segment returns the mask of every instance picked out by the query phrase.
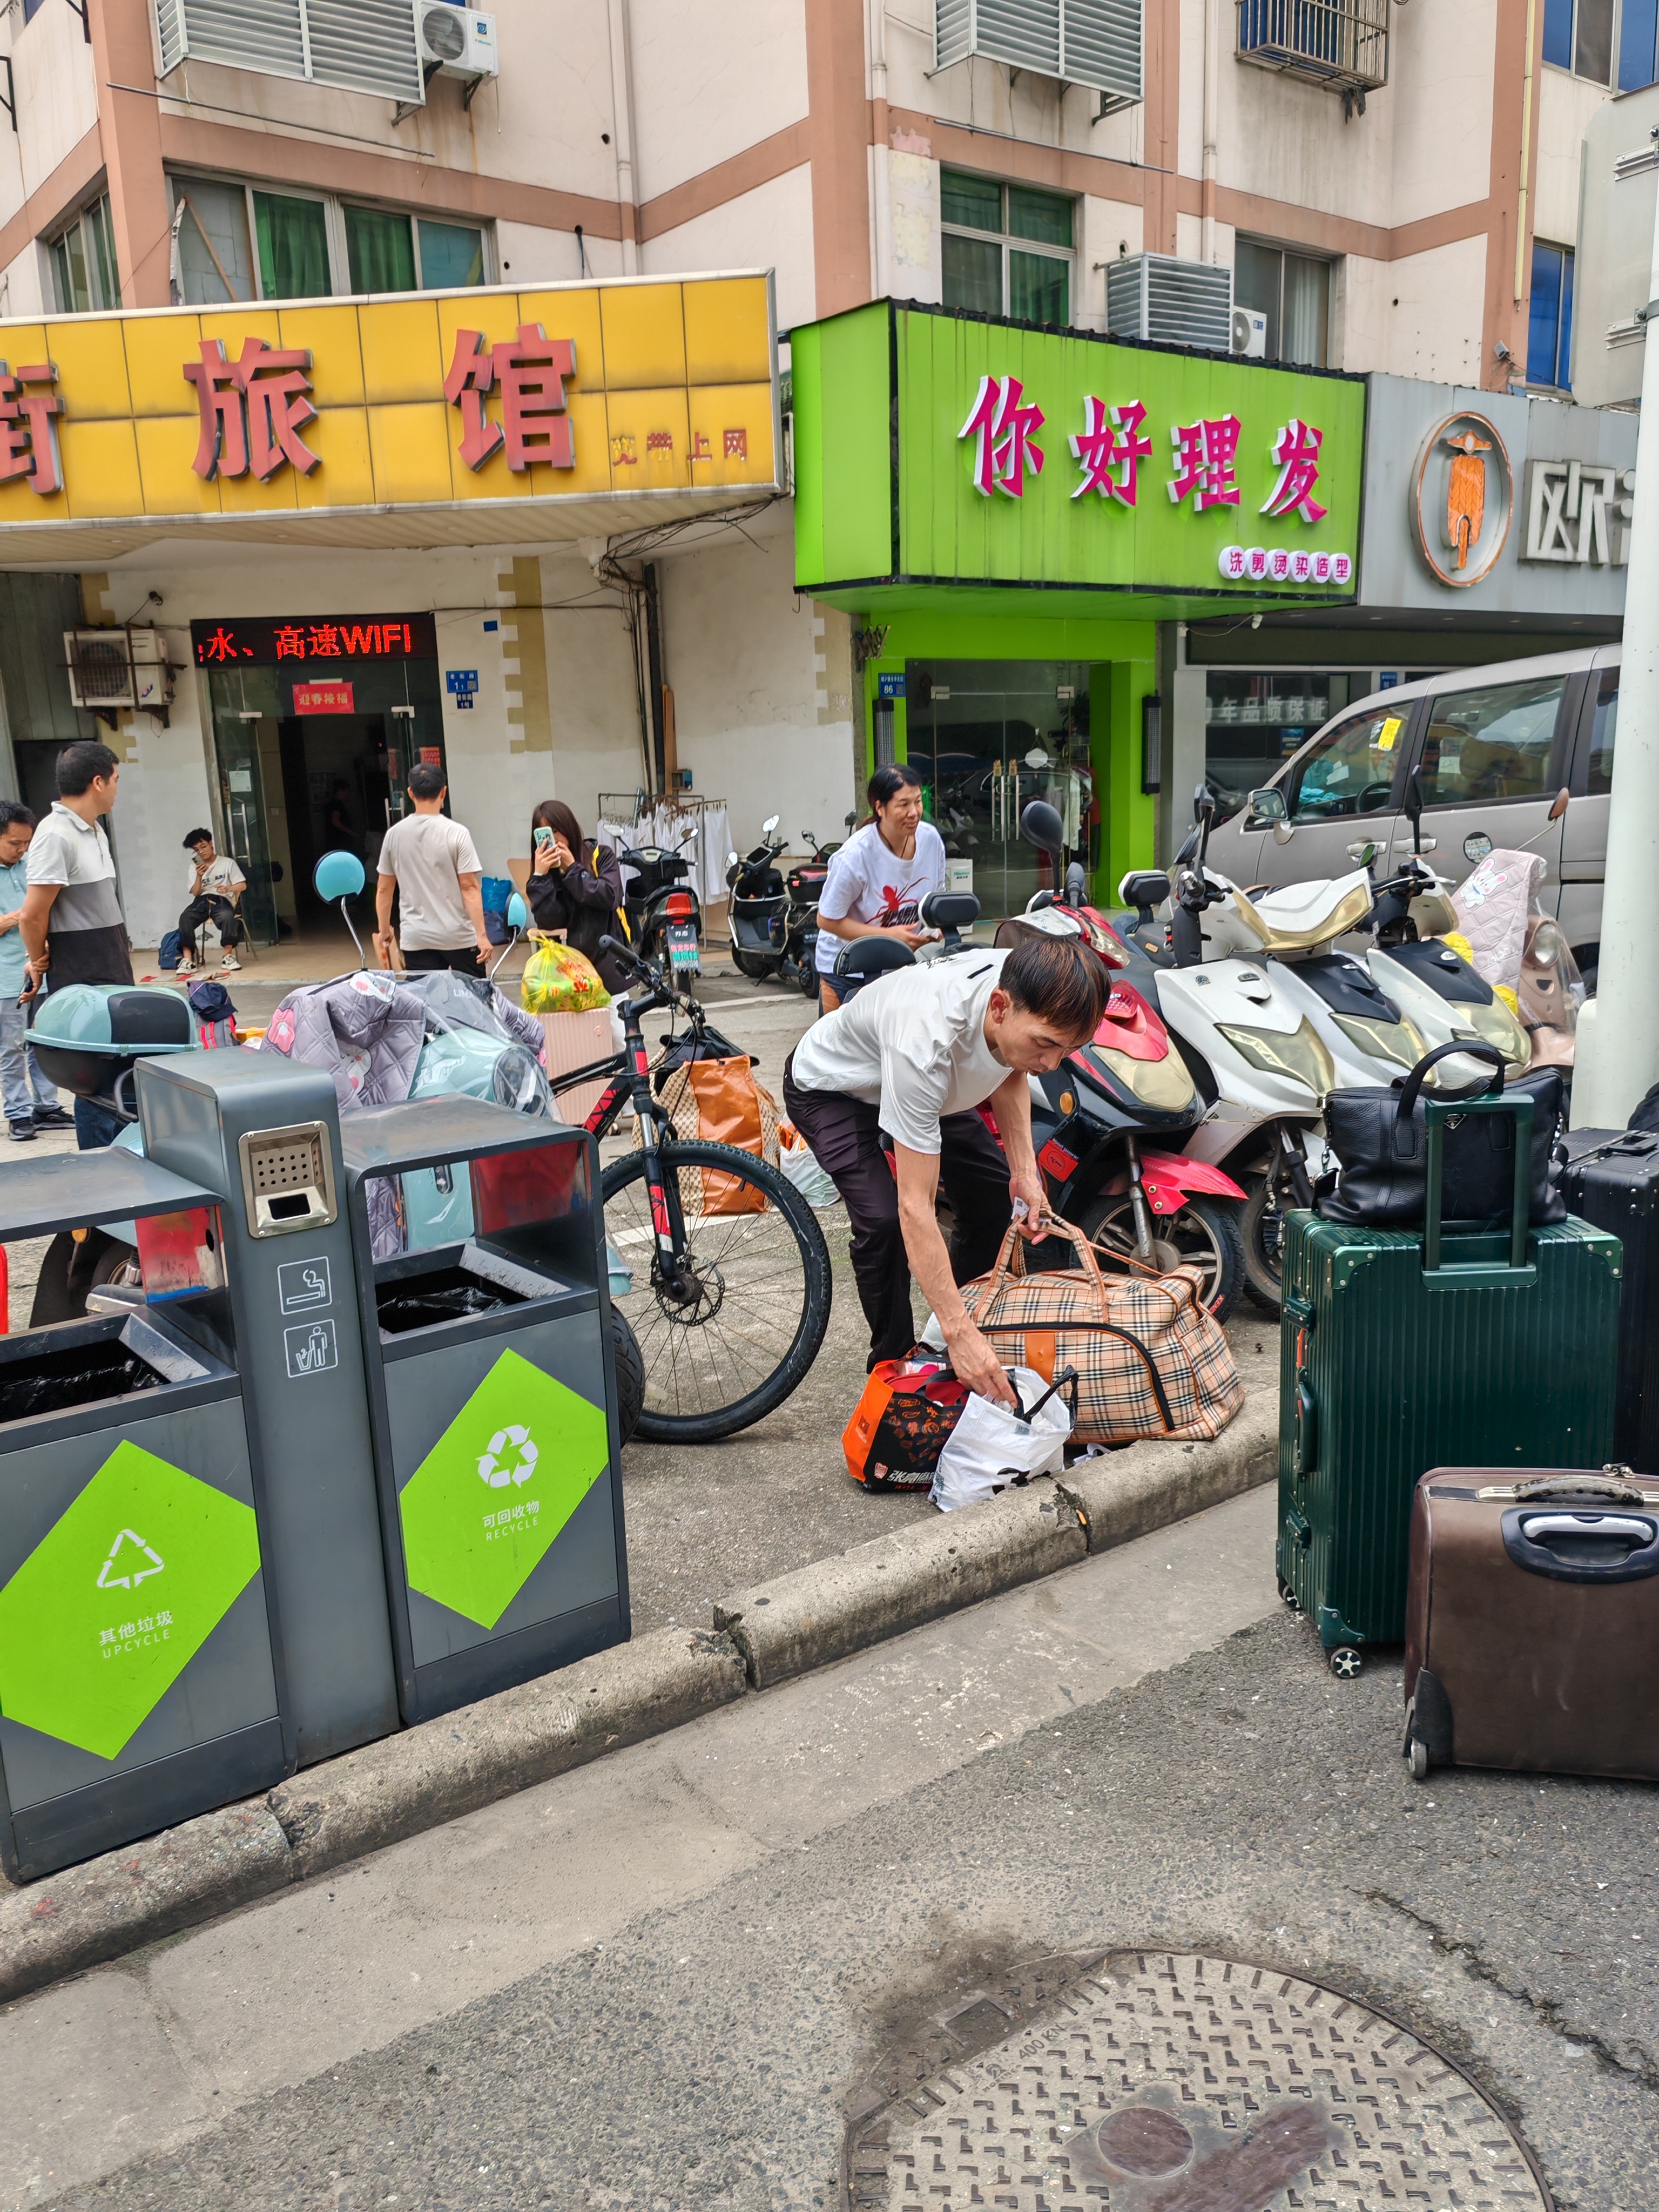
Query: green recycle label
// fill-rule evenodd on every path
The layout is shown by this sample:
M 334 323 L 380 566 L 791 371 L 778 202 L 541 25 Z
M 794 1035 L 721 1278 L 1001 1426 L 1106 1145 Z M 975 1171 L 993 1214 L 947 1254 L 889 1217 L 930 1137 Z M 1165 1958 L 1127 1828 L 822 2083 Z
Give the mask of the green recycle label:
M 510 1349 L 495 1362 L 401 1492 L 399 1502 L 409 1586 L 486 1628 L 494 1628 L 609 1462 L 606 1413 Z
M 253 1510 L 125 1439 L 0 1592 L 0 1711 L 6 1717 L 112 1760 L 118 1755 L 219 1624 L 261 1565 Z

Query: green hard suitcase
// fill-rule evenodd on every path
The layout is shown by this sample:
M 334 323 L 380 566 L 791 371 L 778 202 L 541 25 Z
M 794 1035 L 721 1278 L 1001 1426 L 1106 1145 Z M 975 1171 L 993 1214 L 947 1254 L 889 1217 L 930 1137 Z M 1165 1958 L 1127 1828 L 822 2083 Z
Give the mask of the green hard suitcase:
M 1516 1109 L 1499 1098 L 1428 1103 L 1428 1207 L 1424 1229 L 1365 1230 L 1292 1211 L 1285 1220 L 1277 1562 L 1281 1595 L 1310 1618 L 1338 1674 L 1358 1673 L 1364 1645 L 1404 1639 L 1411 1505 L 1419 1477 L 1435 1466 L 1601 1466 L 1611 1457 L 1616 1391 L 1621 1256 L 1620 1240 L 1577 1219 L 1527 1229 L 1524 1130 L 1517 1131 L 1517 1207 L 1513 1228 L 1490 1234 L 1441 1224 L 1438 1200 L 1443 1124 L 1449 1113 Z

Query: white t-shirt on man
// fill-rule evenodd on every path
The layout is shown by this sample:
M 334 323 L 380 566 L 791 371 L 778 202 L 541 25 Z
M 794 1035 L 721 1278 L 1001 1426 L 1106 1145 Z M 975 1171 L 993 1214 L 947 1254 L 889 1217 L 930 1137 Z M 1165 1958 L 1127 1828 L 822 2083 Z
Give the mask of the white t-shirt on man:
M 880 1127 L 896 1142 L 919 1153 L 937 1154 L 942 1150 L 939 1122 L 942 1116 L 971 1110 L 986 1102 L 1010 1074 L 986 1042 L 984 1025 L 991 994 L 997 988 L 1006 952 L 951 955 L 891 972 L 861 988 L 850 1002 L 813 1024 L 794 1050 L 789 1073 L 799 1090 L 839 1092 L 880 1107 Z
M 941 834 L 929 823 L 917 825 L 915 854 L 908 862 L 898 859 L 883 840 L 878 825 L 872 822 L 855 832 L 831 858 L 818 908 L 819 915 L 889 927 L 919 922 L 921 901 L 945 886 L 945 853 Z M 836 958 L 846 941 L 822 929 L 817 939 L 817 967 L 824 975 L 833 974 Z
M 186 860 L 186 890 L 189 896 L 228 896 L 245 886 L 246 879 L 234 859 L 217 854 L 203 875 L 198 890 L 197 884 L 197 863 L 191 857 Z
M 411 813 L 392 824 L 381 842 L 377 872 L 397 878 L 399 904 L 399 943 L 404 951 L 457 951 L 476 946 L 476 935 L 461 899 L 459 876 L 465 873 L 482 874 L 482 864 L 468 829 L 447 816 Z

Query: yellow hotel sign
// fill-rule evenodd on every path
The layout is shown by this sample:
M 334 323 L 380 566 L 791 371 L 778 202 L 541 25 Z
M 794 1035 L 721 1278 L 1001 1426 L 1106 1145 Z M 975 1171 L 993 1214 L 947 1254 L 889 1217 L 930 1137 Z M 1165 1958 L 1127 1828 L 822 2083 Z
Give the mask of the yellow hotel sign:
M 67 317 L 0 325 L 0 560 L 104 558 L 187 529 L 269 542 L 399 546 L 568 538 L 617 530 L 618 500 L 640 496 L 661 520 L 779 486 L 772 282 L 760 274 L 348 301 Z

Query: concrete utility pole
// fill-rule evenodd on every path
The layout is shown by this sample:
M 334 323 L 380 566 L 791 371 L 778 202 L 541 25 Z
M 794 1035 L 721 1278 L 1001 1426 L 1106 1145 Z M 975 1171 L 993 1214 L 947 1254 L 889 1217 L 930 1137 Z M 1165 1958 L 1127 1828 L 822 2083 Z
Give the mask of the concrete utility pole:
M 1617 731 L 1609 809 L 1597 997 L 1585 1010 L 1577 1033 L 1571 1114 L 1574 1127 L 1623 1128 L 1633 1107 L 1659 1079 L 1659 222 L 1655 224 L 1634 495 L 1630 537 Z

